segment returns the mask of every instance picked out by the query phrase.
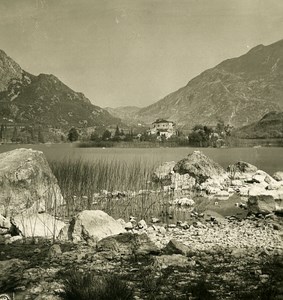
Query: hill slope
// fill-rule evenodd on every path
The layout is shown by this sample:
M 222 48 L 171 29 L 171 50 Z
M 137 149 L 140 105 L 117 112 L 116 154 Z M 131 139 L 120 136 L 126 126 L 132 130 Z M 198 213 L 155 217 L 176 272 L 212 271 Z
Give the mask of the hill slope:
M 278 42 L 268 46 L 259 45 L 242 56 L 224 61 L 215 67 L 204 72 L 190 81 L 187 85 L 174 92 L 157 102 L 140 110 L 135 117 L 148 123 L 158 118 L 165 118 L 177 122 L 177 124 L 190 128 L 196 124 L 200 123 L 210 125 L 216 124 L 219 119 L 238 127 L 254 122 L 270 111 L 283 110 L 283 40 Z
M 120 124 L 120 119 L 113 117 L 105 110 L 92 104 L 82 93 L 78 93 L 72 90 L 53 75 L 41 74 L 37 76 L 32 75 L 21 69 L 19 65 L 6 55 L 4 51 L 0 51 L 0 122 L 9 119 L 16 123 L 49 125 L 53 127 L 88 126 L 98 126 Z M 2 72 L 1 66 L 4 67 Z
M 262 118 L 262 119 L 257 122 L 251 124 L 238 129 L 235 132 L 236 136 L 240 137 L 241 138 L 283 138 L 283 112 L 271 112 L 267 114 Z
M 103 108 L 108 111 L 113 116 L 121 119 L 128 123 L 131 123 L 133 120 L 133 116 L 137 114 L 141 108 L 140 107 L 132 106 L 123 106 L 115 108 L 107 107 Z M 135 121 L 134 123 L 136 123 Z

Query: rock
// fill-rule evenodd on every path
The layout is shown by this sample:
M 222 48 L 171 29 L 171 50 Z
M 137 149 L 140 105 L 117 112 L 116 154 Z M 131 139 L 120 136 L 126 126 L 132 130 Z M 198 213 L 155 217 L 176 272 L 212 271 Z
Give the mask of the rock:
M 10 238 L 10 242 L 13 243 L 18 241 L 22 241 L 23 239 L 23 237 L 18 235 L 17 236 L 13 236 Z
M 184 198 L 179 198 L 172 201 L 173 206 L 174 205 L 187 206 L 193 206 L 195 203 L 195 201 L 186 197 L 182 197 Z
M 164 163 L 155 170 L 152 176 L 152 181 L 156 182 L 160 182 L 164 185 L 170 185 L 171 183 L 171 177 L 174 172 L 173 173 L 173 169 L 176 163 L 173 161 L 169 162 L 166 162 Z
M 71 226 L 68 224 L 66 224 L 60 231 L 57 237 L 58 240 L 60 240 L 64 241 L 69 240 L 71 239 L 69 227 Z
M 19 231 L 22 236 L 27 237 L 41 237 L 50 238 L 55 237 L 56 239 L 61 230 L 66 224 L 63 222 L 56 219 L 52 216 L 46 213 L 40 213 L 42 214 L 34 213 L 27 214 L 20 214 L 15 216 L 12 220 L 13 227 L 14 227 Z
M 194 188 L 196 184 L 196 179 L 191 176 L 188 174 L 184 174 L 174 173 L 174 171 L 171 177 L 171 184 L 170 189 L 172 188 L 175 190 L 190 190 Z
M 147 225 L 145 221 L 146 220 L 140 220 L 137 225 L 139 229 L 147 229 Z
M 233 179 L 235 180 L 231 180 L 231 186 L 235 186 L 239 187 L 243 185 L 243 181 L 239 179 Z
M 132 222 L 127 222 L 124 226 L 125 229 L 128 230 L 132 230 L 134 227 Z
M 153 224 L 162 222 L 160 220 L 160 219 L 153 217 L 152 216 L 151 221 Z
M 51 259 L 59 257 L 62 253 L 61 248 L 59 244 L 55 244 L 51 246 L 48 252 L 48 258 Z
M 0 228 L 5 229 L 10 229 L 11 225 L 10 221 L 6 218 L 0 214 Z
M 187 257 L 180 254 L 174 254 L 172 255 L 163 255 L 154 257 L 154 266 L 160 268 L 166 268 L 170 266 L 177 267 L 186 267 L 191 265 L 192 267 L 193 263 L 192 261 L 191 263 Z
M 100 210 L 86 210 L 81 212 L 72 219 L 69 230 L 71 239 L 76 242 L 81 241 L 86 241 L 90 239 L 96 242 L 108 236 L 114 235 L 125 232 L 125 230 L 121 224 L 106 213 Z
M 224 169 L 220 165 L 213 161 L 209 158 L 199 151 L 195 151 L 190 154 L 185 158 L 179 161 L 175 166 L 173 170 L 177 173 L 182 174 L 188 174 L 192 177 L 196 179 L 196 182 L 200 184 L 204 182 L 209 179 L 216 178 L 222 181 L 227 180 L 228 176 Z
M 249 163 L 242 161 L 240 161 L 236 163 L 228 166 L 227 170 L 230 175 L 231 180 L 246 179 L 250 177 L 255 174 L 258 169 L 257 168 L 257 167 Z
M 189 247 L 178 241 L 174 239 L 173 239 L 169 241 L 169 242 L 164 249 L 164 251 L 165 253 L 170 255 L 173 254 L 178 254 L 187 255 L 188 252 L 189 254 Z
M 283 171 L 277 171 L 279 172 L 275 172 L 272 176 L 276 181 L 283 181 Z
M 56 179 L 51 170 L 45 157 L 42 152 L 29 149 L 18 149 L 0 154 L 0 183 L 1 187 L 0 192 L 0 214 L 7 216 L 16 215 L 27 210 L 31 212 L 52 212 L 56 206 L 57 210 L 64 203 L 62 195 Z
M 134 255 L 132 254 L 140 255 L 157 254 L 161 251 L 157 247 L 149 238 L 145 233 L 141 234 L 123 233 L 118 235 L 108 237 L 101 240 L 97 243 L 97 251 L 110 252 L 114 255 L 112 256 L 119 255 Z
M 283 211 L 283 200 L 277 199 L 276 200 L 272 194 L 258 194 L 260 195 L 250 196 L 248 200 L 248 210 L 253 213 L 269 214 L 273 212 L 279 212 Z

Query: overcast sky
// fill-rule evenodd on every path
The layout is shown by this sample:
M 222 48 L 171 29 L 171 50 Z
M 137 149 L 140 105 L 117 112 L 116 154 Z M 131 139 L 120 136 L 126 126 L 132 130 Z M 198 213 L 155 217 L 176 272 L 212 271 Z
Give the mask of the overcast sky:
M 108 106 L 114 107 L 127 105 L 144 106 L 153 103 L 186 84 L 191 79 L 206 69 L 214 66 L 225 59 L 241 55 L 247 52 L 250 48 L 260 44 L 268 45 L 283 38 L 283 1 L 277 0 L 108 0 L 0 0 L 0 47 L 27 71 L 36 75 L 43 73 L 53 74 L 73 89 L 84 93 L 93 103 L 103 107 Z

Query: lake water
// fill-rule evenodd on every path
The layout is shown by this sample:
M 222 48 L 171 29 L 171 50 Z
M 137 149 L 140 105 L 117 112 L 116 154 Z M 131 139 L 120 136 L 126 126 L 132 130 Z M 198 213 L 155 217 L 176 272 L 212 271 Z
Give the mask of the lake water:
M 209 148 L 153 148 L 108 148 L 104 149 L 100 148 L 78 148 L 73 144 L 35 145 L 6 145 L 0 145 L 0 153 L 21 147 L 30 148 L 43 151 L 48 160 L 80 159 L 84 161 L 94 162 L 96 160 L 132 162 L 136 160 L 143 162 L 148 166 L 157 166 L 161 163 L 167 161 L 177 161 L 185 157 L 195 150 L 201 150 L 206 155 L 226 168 L 227 166 L 240 160 L 248 162 L 271 174 L 277 171 L 283 171 L 283 153 L 282 148 L 225 148 L 221 149 Z M 186 221 L 190 220 L 190 210 L 181 208 L 167 207 L 168 196 L 151 194 L 148 196 L 139 196 L 130 199 L 126 198 L 118 201 L 111 199 L 107 200 L 103 199 L 89 208 L 94 209 L 102 209 L 113 217 L 128 220 L 131 214 L 139 218 L 144 218 L 147 222 L 152 217 L 159 217 L 164 223 L 168 215 L 172 216 L 170 222 L 176 222 L 177 220 Z M 241 209 L 236 209 L 234 203 L 240 200 L 236 198 L 228 201 L 219 201 L 219 207 L 215 207 L 213 201 L 205 208 L 211 210 L 220 209 L 223 215 L 228 215 L 233 214 L 237 215 L 243 213 Z M 76 212 L 68 212 L 67 218 Z M 199 199 L 201 203 L 207 203 L 203 199 Z M 65 195 L 67 199 L 71 198 Z
M 46 156 L 49 160 L 80 159 L 88 161 L 92 161 L 100 159 L 109 160 L 117 160 L 130 162 L 134 160 L 140 160 L 157 166 L 159 164 L 166 161 L 177 161 L 187 156 L 187 155 L 195 150 L 200 150 L 206 155 L 223 166 L 225 168 L 230 164 L 234 163 L 241 160 L 252 164 L 272 175 L 275 171 L 283 171 L 283 148 L 277 147 L 245 148 L 225 148 L 221 149 L 211 148 L 193 148 L 189 147 L 175 148 L 108 148 L 104 149 L 100 148 L 78 148 L 73 144 L 31 145 L 22 145 L 4 144 L 0 146 L 0 153 L 21 147 L 34 149 L 43 151 Z

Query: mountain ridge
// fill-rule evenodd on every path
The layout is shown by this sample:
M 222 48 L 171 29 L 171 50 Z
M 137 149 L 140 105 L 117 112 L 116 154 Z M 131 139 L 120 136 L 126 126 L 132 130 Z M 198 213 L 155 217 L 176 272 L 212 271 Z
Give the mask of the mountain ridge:
M 134 117 L 150 124 L 154 119 L 162 117 L 174 121 L 182 127 L 186 127 L 190 128 L 199 123 L 207 125 L 214 125 L 220 120 L 230 124 L 236 127 L 240 127 L 256 121 L 270 111 L 283 110 L 283 39 L 267 46 L 259 45 L 253 48 L 245 54 L 238 57 L 225 60 L 214 67 L 204 71 L 197 76 L 193 78 L 183 87 L 152 104 L 141 109 Z
M 33 124 L 45 125 L 63 128 L 68 128 L 74 126 L 80 127 L 97 126 L 104 126 L 120 124 L 122 120 L 114 117 L 104 109 L 91 103 L 91 102 L 82 92 L 76 92 L 65 84 L 53 74 L 45 74 L 33 75 L 21 69 L 22 68 L 1 49 L 0 54 L 0 84 L 0 121 L 9 120 L 14 123 Z

